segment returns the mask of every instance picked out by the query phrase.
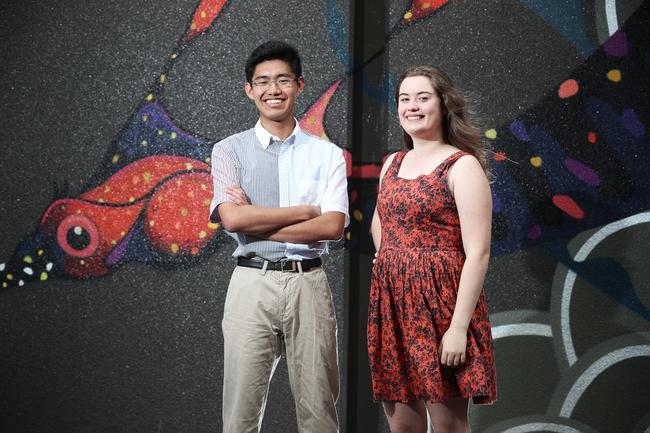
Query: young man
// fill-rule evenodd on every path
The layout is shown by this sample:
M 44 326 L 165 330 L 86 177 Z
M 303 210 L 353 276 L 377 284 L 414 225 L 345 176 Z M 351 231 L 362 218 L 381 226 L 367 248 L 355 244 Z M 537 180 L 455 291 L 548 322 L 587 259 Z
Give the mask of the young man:
M 214 196 L 211 206 L 211 220 L 218 222 L 239 242 L 234 254 L 239 260 L 232 275 L 225 303 L 222 327 L 224 340 L 223 432 L 238 433 L 260 431 L 270 379 L 282 353 L 286 354 L 290 382 L 296 406 L 299 430 L 304 433 L 326 433 L 339 431 L 335 405 L 339 391 L 339 380 L 335 313 L 326 276 L 321 266 L 320 255 L 327 252 L 328 240 L 339 240 L 348 221 L 347 178 L 342 150 L 333 144 L 310 135 L 301 130 L 294 116 L 296 99 L 304 87 L 300 57 L 294 48 L 283 42 L 271 41 L 258 46 L 247 59 L 245 91 L 259 111 L 259 120 L 254 128 L 229 137 L 214 146 L 212 154 L 212 172 L 214 180 Z

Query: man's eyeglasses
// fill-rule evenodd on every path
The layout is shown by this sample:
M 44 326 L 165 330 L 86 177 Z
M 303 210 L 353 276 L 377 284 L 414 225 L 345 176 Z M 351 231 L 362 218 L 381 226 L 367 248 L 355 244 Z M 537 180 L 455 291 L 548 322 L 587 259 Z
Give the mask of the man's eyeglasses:
M 263 90 L 270 88 L 271 84 L 275 83 L 281 88 L 288 88 L 292 86 L 295 78 L 285 77 L 281 77 L 274 80 L 270 80 L 266 78 L 262 78 L 253 80 L 252 84 L 258 89 Z

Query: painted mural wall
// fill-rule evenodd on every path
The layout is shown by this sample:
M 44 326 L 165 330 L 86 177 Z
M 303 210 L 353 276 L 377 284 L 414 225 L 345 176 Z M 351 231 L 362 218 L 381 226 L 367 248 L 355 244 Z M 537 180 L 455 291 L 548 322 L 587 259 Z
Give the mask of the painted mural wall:
M 650 298 L 648 250 L 650 243 L 650 180 L 647 171 L 650 106 L 650 4 L 638 1 L 512 1 L 467 2 L 389 1 L 384 52 L 386 73 L 382 83 L 368 86 L 383 114 L 367 121 L 366 126 L 382 130 L 386 141 L 373 148 L 364 148 L 364 158 L 370 163 L 402 147 L 402 133 L 392 100 L 398 75 L 413 63 L 441 66 L 472 97 L 482 120 L 495 171 L 492 261 L 485 288 L 491 309 L 496 350 L 500 400 L 493 406 L 471 407 L 473 432 L 650 432 Z M 370 198 L 354 205 L 353 245 L 361 247 L 375 201 Z M 375 187 L 369 167 L 365 191 Z M 388 431 L 382 412 L 378 414 L 381 431 Z
M 351 53 L 351 3 L 340 0 L 272 2 L 201 0 L 117 2 L 9 1 L 0 5 L 4 59 L 1 65 L 2 148 L 0 212 L 0 430 L 9 432 L 86 431 L 220 431 L 221 317 L 234 246 L 219 227 L 208 224 L 210 144 L 255 123 L 255 109 L 243 96 L 243 64 L 250 49 L 269 38 L 286 39 L 302 51 L 307 84 L 298 106 L 301 126 L 363 156 L 349 165 L 349 176 L 360 189 L 351 191 L 353 226 L 345 241 L 336 245 L 327 264 L 339 317 L 342 383 L 346 384 L 346 290 L 365 290 L 346 286 L 344 270 L 350 254 L 372 255 L 361 247 L 374 204 L 377 168 L 386 154 L 401 147 L 401 136 L 392 100 L 396 78 L 405 67 L 419 62 L 442 66 L 476 102 L 493 155 L 494 236 L 492 264 L 486 284 L 496 346 L 500 401 L 492 406 L 471 408 L 474 432 L 647 432 L 650 427 L 650 290 L 647 251 L 650 244 L 650 178 L 645 171 L 649 153 L 647 127 L 650 123 L 650 7 L 641 1 L 389 1 L 385 11 L 388 27 L 377 31 L 386 60 L 383 83 L 362 82 L 362 91 L 373 99 L 382 115 L 351 120 L 351 76 L 364 73 L 365 61 Z M 264 428 L 268 431 L 296 432 L 287 376 L 282 363 L 273 383 Z M 360 149 L 349 139 L 352 128 L 372 128 L 383 139 Z M 387 431 L 382 415 L 368 422 L 368 431 Z M 338 405 L 345 423 L 346 388 Z
M 332 14 L 344 18 L 348 13 L 346 2 L 268 2 L 213 0 L 78 2 L 52 0 L 44 2 L 2 2 L 2 45 L 7 60 L 2 62 L 2 173 L 0 269 L 0 432 L 121 431 L 221 431 L 222 334 L 221 320 L 227 285 L 234 265 L 234 243 L 208 217 L 212 188 L 209 172 L 212 143 L 254 125 L 257 112 L 244 93 L 244 63 L 251 50 L 268 39 L 286 40 L 301 50 L 307 85 L 298 102 L 298 117 L 303 129 L 346 146 L 346 122 L 325 133 L 323 119 L 326 106 L 335 119 L 345 119 L 348 107 L 346 67 L 339 57 L 347 42 L 347 21 L 336 21 L 338 40 L 331 41 Z M 265 421 L 265 431 L 296 431 L 295 416 L 284 362 L 275 375 Z M 342 241 L 333 247 L 326 265 L 334 295 L 340 329 L 345 330 L 343 272 L 345 250 Z M 338 413 L 345 415 L 344 387 Z M 340 347 L 345 333 L 339 332 Z

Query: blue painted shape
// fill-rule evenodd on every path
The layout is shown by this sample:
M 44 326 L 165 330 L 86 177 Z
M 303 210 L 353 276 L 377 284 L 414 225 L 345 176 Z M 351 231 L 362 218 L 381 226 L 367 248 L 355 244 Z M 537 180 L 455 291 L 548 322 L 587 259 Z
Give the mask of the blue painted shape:
M 548 131 L 541 127 L 536 125 L 529 128 L 530 144 L 535 154 L 542 156 L 542 164 L 541 169 L 544 173 L 554 193 L 569 194 L 575 192 L 579 192 L 589 194 L 595 191 L 594 188 L 587 184 L 566 168 L 565 163 L 567 155 L 558 142 Z
M 566 38 L 579 52 L 583 59 L 589 57 L 597 48 L 588 38 L 585 31 L 585 25 L 581 7 L 581 1 L 577 0 L 570 0 L 556 1 L 552 2 L 539 0 L 519 0 L 523 5 L 540 16 L 556 30 Z
M 331 47 L 334 49 L 335 54 L 347 70 L 351 68 L 351 58 L 348 47 L 348 25 L 346 16 L 336 9 L 333 0 L 328 0 L 327 5 L 327 31 Z
M 621 264 L 611 257 L 594 257 L 581 262 L 575 261 L 562 241 L 557 240 L 543 244 L 544 251 L 571 270 L 584 280 L 627 308 L 645 319 L 650 321 L 650 310 L 639 298 L 626 271 Z

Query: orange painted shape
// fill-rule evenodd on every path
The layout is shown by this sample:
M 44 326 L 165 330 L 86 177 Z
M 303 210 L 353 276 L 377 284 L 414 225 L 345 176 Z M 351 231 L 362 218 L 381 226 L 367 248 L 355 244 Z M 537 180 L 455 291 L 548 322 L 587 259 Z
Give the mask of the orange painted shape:
M 428 16 L 435 12 L 443 6 L 447 4 L 449 0 L 413 0 L 409 8 L 405 12 L 401 21 L 400 24 L 403 27 Z
M 552 199 L 553 204 L 560 209 L 573 218 L 578 219 L 584 219 L 584 212 L 576 202 L 570 197 L 566 195 L 555 195 Z
M 63 266 L 67 273 L 74 277 L 85 278 L 98 276 L 106 274 L 109 269 L 106 263 L 106 259 L 113 249 L 132 228 L 143 207 L 142 202 L 127 206 L 114 207 L 91 203 L 76 199 L 63 199 L 53 202 L 47 209 L 41 221 L 44 232 L 57 241 L 64 254 L 63 261 Z M 69 237 L 74 237 L 73 230 L 77 230 L 86 236 L 86 245 L 76 245 L 68 243 Z M 83 267 L 79 267 L 79 257 L 83 257 L 85 263 Z M 92 245 L 92 249 L 87 248 Z
M 210 166 L 200 161 L 185 157 L 162 155 L 164 156 L 152 156 L 138 160 L 128 165 L 113 175 L 103 184 L 81 195 L 82 199 L 110 204 L 126 204 L 140 199 L 152 191 L 164 179 L 175 174 L 195 170 L 210 171 Z
M 225 5 L 227 4 L 227 0 L 202 0 L 195 11 L 191 21 L 189 29 L 180 41 L 184 43 L 187 42 L 205 31 L 213 22 L 220 13 Z
M 325 132 L 324 125 L 324 118 L 327 106 L 332 96 L 342 81 L 338 80 L 328 88 L 323 94 L 307 111 L 299 122 L 301 129 L 313 135 L 324 139 L 329 140 Z
M 153 225 L 149 224 L 144 226 L 145 234 L 153 246 L 162 253 L 168 252 L 190 254 L 194 255 L 204 247 L 213 238 L 215 230 L 207 230 L 209 223 L 209 204 L 212 194 L 210 189 L 201 189 L 201 183 L 211 182 L 210 173 L 197 172 L 182 174 L 175 177 L 173 182 L 166 182 L 155 192 L 146 211 L 145 221 L 154 221 Z
M 577 81 L 573 79 L 569 79 L 560 84 L 558 91 L 558 96 L 563 99 L 576 95 L 579 89 L 579 85 Z
M 588 134 L 587 138 L 589 143 L 594 144 L 597 142 L 597 137 L 596 133 L 590 131 Z

